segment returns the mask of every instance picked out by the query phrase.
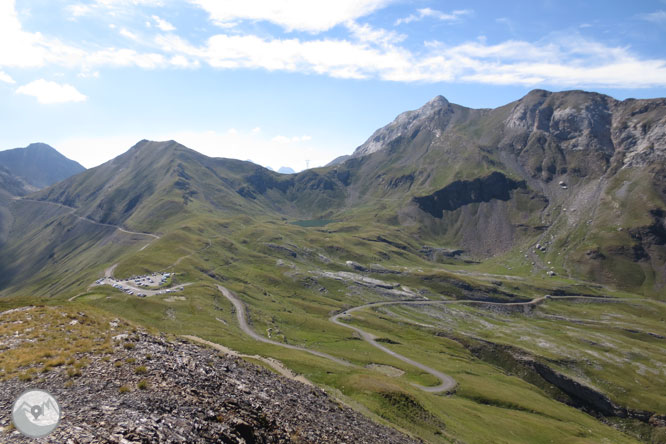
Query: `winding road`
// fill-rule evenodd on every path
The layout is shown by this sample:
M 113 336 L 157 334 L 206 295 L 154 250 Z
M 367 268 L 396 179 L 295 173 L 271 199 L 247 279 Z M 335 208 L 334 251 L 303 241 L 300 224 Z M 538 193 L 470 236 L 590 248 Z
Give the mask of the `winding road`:
M 455 388 L 457 383 L 451 376 L 397 353 L 382 345 L 376 342 L 375 336 L 357 327 L 346 324 L 340 321 L 339 317 L 348 316 L 353 312 L 369 306 L 386 305 L 388 304 L 367 304 L 367 305 L 355 307 L 333 316 L 329 320 L 336 324 L 356 331 L 361 337 L 365 341 L 384 352 L 398 359 L 438 378 L 442 382 L 436 386 L 425 386 L 412 384 L 424 391 L 432 393 L 447 392 L 452 392 Z
M 440 300 L 439 301 L 407 299 L 375 302 L 349 308 L 328 318 L 331 322 L 339 326 L 350 329 L 358 333 L 362 339 L 383 352 L 439 379 L 440 384 L 432 386 L 413 385 L 426 392 L 432 393 L 453 392 L 458 384 L 451 376 L 398 353 L 377 342 L 376 336 L 355 326 L 344 323 L 341 319 L 351 317 L 352 313 L 363 309 L 391 305 L 428 305 L 451 304 L 469 304 L 507 306 L 526 306 L 539 304 L 548 299 L 568 299 L 609 300 L 618 301 L 622 299 L 612 299 L 600 297 L 562 296 L 550 296 L 546 295 L 529 301 L 501 303 L 472 300 Z M 326 353 L 300 346 L 278 342 L 267 338 L 255 332 L 248 324 L 247 312 L 244 304 L 234 293 L 219 284 L 218 289 L 234 306 L 239 327 L 246 334 L 255 340 L 265 343 L 289 349 L 301 351 L 323 358 L 347 367 L 356 365 Z M 140 252 L 161 236 L 155 234 L 130 231 L 116 225 L 103 223 L 75 214 L 76 208 L 53 202 L 22 198 L 17 200 L 35 202 L 57 206 L 68 209 L 70 214 L 85 222 L 106 227 L 111 227 L 126 234 L 152 237 L 153 239 L 141 248 Z M 105 270 L 105 278 L 111 277 L 117 264 L 115 264 Z M 183 259 L 195 253 L 191 253 L 178 259 L 172 266 L 176 265 Z M 208 238 L 208 244 L 201 251 L 211 247 L 212 241 Z M 189 337 L 189 339 L 208 343 L 200 338 Z M 285 373 L 284 368 L 277 369 L 287 376 L 294 377 Z M 80 294 L 70 298 L 69 302 L 75 300 Z M 276 363 L 268 362 L 270 366 L 276 367 Z
M 241 330 L 249 336 L 258 341 L 290 349 L 302 351 L 330 360 L 344 366 L 352 366 L 353 364 L 341 359 L 325 353 L 303 347 L 279 342 L 263 337 L 250 328 L 247 322 L 246 310 L 244 305 L 234 293 L 222 286 L 218 285 L 219 290 L 233 305 L 235 309 L 238 322 Z
M 412 359 L 404 356 L 377 342 L 374 335 L 359 328 L 342 322 L 341 318 L 349 317 L 354 312 L 367 308 L 391 305 L 425 305 L 466 304 L 502 306 L 535 306 L 544 302 L 549 299 L 570 299 L 616 301 L 624 301 L 624 299 L 613 299 L 602 297 L 570 296 L 554 296 L 546 295 L 529 301 L 517 302 L 491 302 L 475 300 L 417 300 L 411 299 L 374 302 L 350 308 L 332 316 L 328 319 L 337 325 L 356 331 L 362 339 L 383 352 L 423 371 L 439 379 L 441 384 L 431 386 L 413 385 L 426 392 L 432 393 L 453 392 L 457 386 L 457 382 L 451 376 Z M 224 287 L 218 285 L 218 289 L 235 307 L 237 320 L 242 331 L 255 340 L 281 347 L 303 351 L 332 361 L 347 366 L 355 365 L 325 353 L 303 347 L 282 343 L 268 339 L 258 334 L 248 325 L 246 308 L 242 301 L 232 292 Z
M 471 303 L 505 305 L 536 305 L 550 296 L 544 296 L 527 302 L 507 303 L 489 303 L 482 301 L 467 300 L 463 301 L 447 301 L 409 300 L 385 301 L 366 304 L 348 309 L 329 318 L 330 321 L 337 325 L 354 330 L 360 335 L 362 339 L 383 352 L 419 369 L 439 379 L 440 384 L 433 386 L 425 386 L 413 384 L 422 390 L 431 393 L 452 392 L 458 384 L 451 376 L 398 353 L 377 342 L 375 336 L 357 327 L 342 322 L 340 318 L 349 316 L 354 312 L 365 308 L 389 305 L 421 305 L 463 303 Z M 268 339 L 252 330 L 248 324 L 245 305 L 234 293 L 222 286 L 218 285 L 219 291 L 232 303 L 235 308 L 237 320 L 242 331 L 254 339 L 258 341 L 282 347 L 306 352 L 346 366 L 352 366 L 353 364 L 325 353 L 299 346 L 282 343 Z

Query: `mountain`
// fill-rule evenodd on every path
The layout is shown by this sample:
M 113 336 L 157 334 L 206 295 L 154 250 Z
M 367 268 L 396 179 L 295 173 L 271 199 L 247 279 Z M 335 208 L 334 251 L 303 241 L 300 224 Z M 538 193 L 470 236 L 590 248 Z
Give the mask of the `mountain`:
M 345 161 L 329 168 L 348 171 L 350 178 L 348 205 L 384 208 L 378 214 L 386 222 L 415 228 L 419 234 L 444 246 L 463 249 L 480 258 L 503 254 L 526 255 L 536 269 L 549 270 L 548 261 L 562 272 L 610 283 L 645 288 L 653 292 L 666 286 L 666 99 L 619 101 L 604 95 L 579 91 L 553 93 L 536 89 L 516 102 L 494 109 L 472 109 L 452 104 L 439 95 L 418 110 L 403 113 L 388 125 L 378 130 Z
M 287 167 L 283 166 L 278 169 L 278 173 L 285 174 L 294 174 L 295 172 L 291 167 Z
M 315 219 L 331 219 L 393 227 L 421 242 L 452 250 L 460 250 L 476 260 L 505 256 L 542 275 L 552 272 L 657 293 L 666 285 L 666 170 L 666 99 L 619 101 L 600 94 L 577 91 L 553 93 L 537 89 L 516 102 L 494 109 L 472 109 L 450 103 L 439 95 L 418 110 L 405 112 L 376 132 L 343 163 L 284 176 L 248 162 L 210 158 L 174 142 L 140 142 L 118 158 L 63 181 L 33 197 L 78 209 L 76 214 L 99 223 L 124 226 L 135 231 L 159 232 L 169 225 L 201 213 Z
M 78 163 L 65 157 L 52 147 L 46 144 L 40 143 L 33 143 L 26 147 L 0 151 L 0 165 L 33 187 L 42 188 L 49 186 L 64 179 L 79 173 L 86 169 Z
M 16 197 L 26 195 L 37 190 L 37 188 L 28 184 L 22 179 L 14 175 L 4 167 L 0 165 L 0 246 L 6 241 L 9 228 L 13 221 L 13 217 L 9 208 L 10 205 Z
M 139 230 L 157 230 L 172 217 L 182 218 L 187 214 L 195 214 L 203 209 L 208 211 L 249 215 L 281 213 L 306 216 L 329 207 L 332 200 L 340 200 L 343 183 L 335 174 L 313 172 L 288 177 L 247 161 L 207 157 L 174 141 L 154 142 L 143 140 L 122 155 L 104 164 L 68 179 L 35 195 L 35 199 L 55 202 L 80 209 L 79 214 L 101 223 L 124 224 Z
M 118 330 L 122 318 L 173 338 L 184 335 L 199 342 L 222 344 L 287 376 L 325 387 L 328 393 L 425 442 L 494 442 L 497 436 L 510 436 L 509 442 L 658 442 L 666 429 L 666 389 L 655 376 L 666 366 L 663 329 L 666 249 L 666 99 L 625 100 L 579 91 L 553 93 L 538 90 L 497 109 L 470 109 L 436 97 L 419 109 L 403 113 L 339 163 L 286 176 L 245 161 L 207 157 L 174 141 L 141 141 L 117 158 L 28 195 L 10 173 L 5 171 L 4 222 L 0 225 L 0 305 L 7 345 L 0 357 L 0 367 L 18 390 L 43 378 L 92 400 L 99 388 L 117 408 L 100 434 L 158 442 L 163 433 L 176 433 L 196 442 L 197 432 L 237 430 L 246 442 L 261 440 L 249 433 L 277 423 L 297 441 L 308 422 L 282 423 L 284 416 L 310 415 L 298 388 L 271 380 L 257 386 L 237 362 L 215 360 L 189 348 Z M 222 405 L 198 406 L 209 393 L 231 394 Z M 149 276 L 163 275 L 158 289 L 139 289 Z M 48 336 L 33 330 L 29 321 L 46 323 Z M 323 394 L 311 404 L 316 409 L 327 405 Z M 96 311 L 105 315 L 92 333 Z M 328 425 L 311 442 L 323 442 Z M 107 358 L 82 354 L 96 349 Z M 152 402 L 167 398 L 167 410 Z M 47 308 L 58 321 L 44 319 Z
M 94 273 L 96 268 L 127 253 L 127 244 L 151 238 L 140 233 L 152 233 L 156 236 L 177 231 L 184 226 L 207 223 L 216 225 L 218 219 L 234 217 L 244 220 L 261 217 L 279 220 L 286 217 L 308 219 L 330 211 L 344 201 L 344 176 L 332 171 L 310 171 L 297 175 L 285 175 L 273 172 L 251 162 L 207 157 L 174 141 L 154 142 L 143 140 L 115 159 L 71 177 L 18 201 L 7 201 L 11 211 L 0 210 L 0 292 L 6 294 L 30 287 L 34 294 L 49 294 L 71 287 L 72 281 L 81 282 L 80 273 Z

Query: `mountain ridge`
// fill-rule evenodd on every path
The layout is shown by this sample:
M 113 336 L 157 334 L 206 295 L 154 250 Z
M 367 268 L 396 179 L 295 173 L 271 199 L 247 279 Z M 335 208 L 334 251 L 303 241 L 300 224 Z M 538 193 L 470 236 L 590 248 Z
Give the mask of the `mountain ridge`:
M 32 186 L 38 188 L 44 188 L 85 170 L 83 166 L 59 153 L 56 149 L 44 143 L 33 143 L 25 147 L 0 151 L 0 166 L 3 166 L 13 174 Z
M 134 231 L 159 232 L 167 221 L 182 221 L 201 212 L 256 217 L 347 220 L 359 223 L 381 223 L 388 227 L 404 228 L 415 239 L 448 249 L 461 250 L 480 261 L 505 255 L 520 259 L 535 274 L 558 273 L 651 292 L 666 286 L 666 237 L 664 233 L 666 206 L 666 99 L 619 101 L 601 94 L 578 91 L 556 92 L 534 90 L 518 100 L 494 109 L 473 109 L 453 104 L 438 95 L 418 110 L 405 112 L 376 132 L 344 162 L 285 176 L 251 163 L 237 160 L 207 157 L 174 141 L 156 142 L 142 140 L 119 157 L 35 194 L 34 198 L 77 208 L 77 215 L 102 223 L 126 226 Z M 617 269 L 632 270 L 616 274 Z

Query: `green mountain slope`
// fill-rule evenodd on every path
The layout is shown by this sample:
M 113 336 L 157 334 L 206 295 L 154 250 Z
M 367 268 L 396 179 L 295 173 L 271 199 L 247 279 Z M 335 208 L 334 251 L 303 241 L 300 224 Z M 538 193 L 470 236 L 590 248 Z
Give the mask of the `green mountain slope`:
M 253 215 L 268 213 L 293 214 L 307 214 L 327 208 L 340 192 L 343 184 L 335 177 L 307 171 L 296 178 L 275 173 L 252 163 L 230 159 L 210 158 L 172 141 L 166 142 L 141 141 L 126 153 L 100 166 L 87 171 L 35 195 L 35 199 L 51 201 L 78 208 L 78 214 L 103 223 L 122 224 L 141 230 L 159 231 L 161 225 L 174 218 L 181 219 L 199 212 Z
M 378 217 L 385 222 L 406 227 L 419 236 L 445 247 L 462 249 L 481 259 L 503 254 L 527 255 L 526 265 L 542 272 L 550 270 L 623 286 L 659 293 L 666 284 L 666 165 L 666 99 L 617 101 L 607 96 L 577 91 L 554 93 L 536 90 L 518 101 L 493 110 L 474 110 L 451 104 L 442 97 L 437 97 L 420 109 L 402 114 L 394 122 L 379 130 L 347 160 L 329 167 L 350 174 L 347 205 L 352 216 L 362 219 Z M 538 242 L 546 251 L 534 249 Z
M 0 165 L 8 170 L 15 176 L 19 177 L 28 184 L 38 188 L 42 188 L 46 187 L 85 170 L 85 168 L 78 163 L 65 157 L 49 145 L 41 143 L 33 143 L 26 147 L 0 151 Z
M 419 110 L 407 112 L 377 132 L 346 161 L 292 175 L 281 175 L 248 162 L 210 158 L 174 142 L 140 142 L 118 158 L 29 195 L 5 200 L 9 223 L 0 252 L 0 308 L 31 304 L 90 306 L 173 335 L 189 335 L 224 345 L 263 363 L 272 358 L 348 403 L 428 442 L 513 442 L 637 442 L 658 439 L 666 427 L 666 390 L 659 378 L 666 366 L 663 344 L 663 302 L 664 116 L 664 100 L 618 102 L 606 96 L 580 92 L 552 93 L 536 90 L 520 100 L 493 110 L 471 110 L 437 97 Z M 95 281 L 105 276 L 123 279 L 158 272 L 169 272 L 168 292 L 141 297 Z M 443 372 L 457 383 L 453 394 L 438 392 Z M 33 377 L 40 367 L 16 369 L 25 377 Z
M 578 91 L 554 93 L 538 90 L 515 102 L 496 109 L 475 110 L 456 105 L 439 96 L 417 110 L 404 113 L 393 122 L 375 132 L 346 162 L 290 175 L 278 174 L 248 162 L 209 158 L 174 142 L 141 142 L 115 159 L 31 196 L 75 208 L 76 215 L 101 223 L 121 226 L 134 231 L 159 233 L 200 215 L 342 220 L 360 224 L 380 223 L 388 231 L 403 231 L 414 244 L 414 254 L 424 245 L 462 251 L 470 258 L 485 261 L 495 257 L 538 276 L 552 273 L 588 279 L 657 295 L 666 284 L 666 172 L 664 151 L 666 107 L 664 99 L 618 101 L 603 95 Z

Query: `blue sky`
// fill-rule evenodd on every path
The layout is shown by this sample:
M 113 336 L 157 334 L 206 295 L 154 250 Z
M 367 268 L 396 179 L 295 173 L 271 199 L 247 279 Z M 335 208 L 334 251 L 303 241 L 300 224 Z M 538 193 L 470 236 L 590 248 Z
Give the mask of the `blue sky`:
M 0 150 L 21 146 L 37 141 L 45 142 L 90 168 L 123 152 L 140 139 L 175 140 L 211 156 L 247 159 L 275 169 L 287 165 L 297 170 L 322 165 L 340 155 L 348 153 L 402 111 L 417 108 L 439 93 L 454 103 L 472 107 L 496 107 L 517 99 L 536 87 L 550 90 L 583 89 L 606 93 L 618 99 L 666 97 L 666 0 L 639 1 L 543 1 L 307 0 L 0 0 Z

